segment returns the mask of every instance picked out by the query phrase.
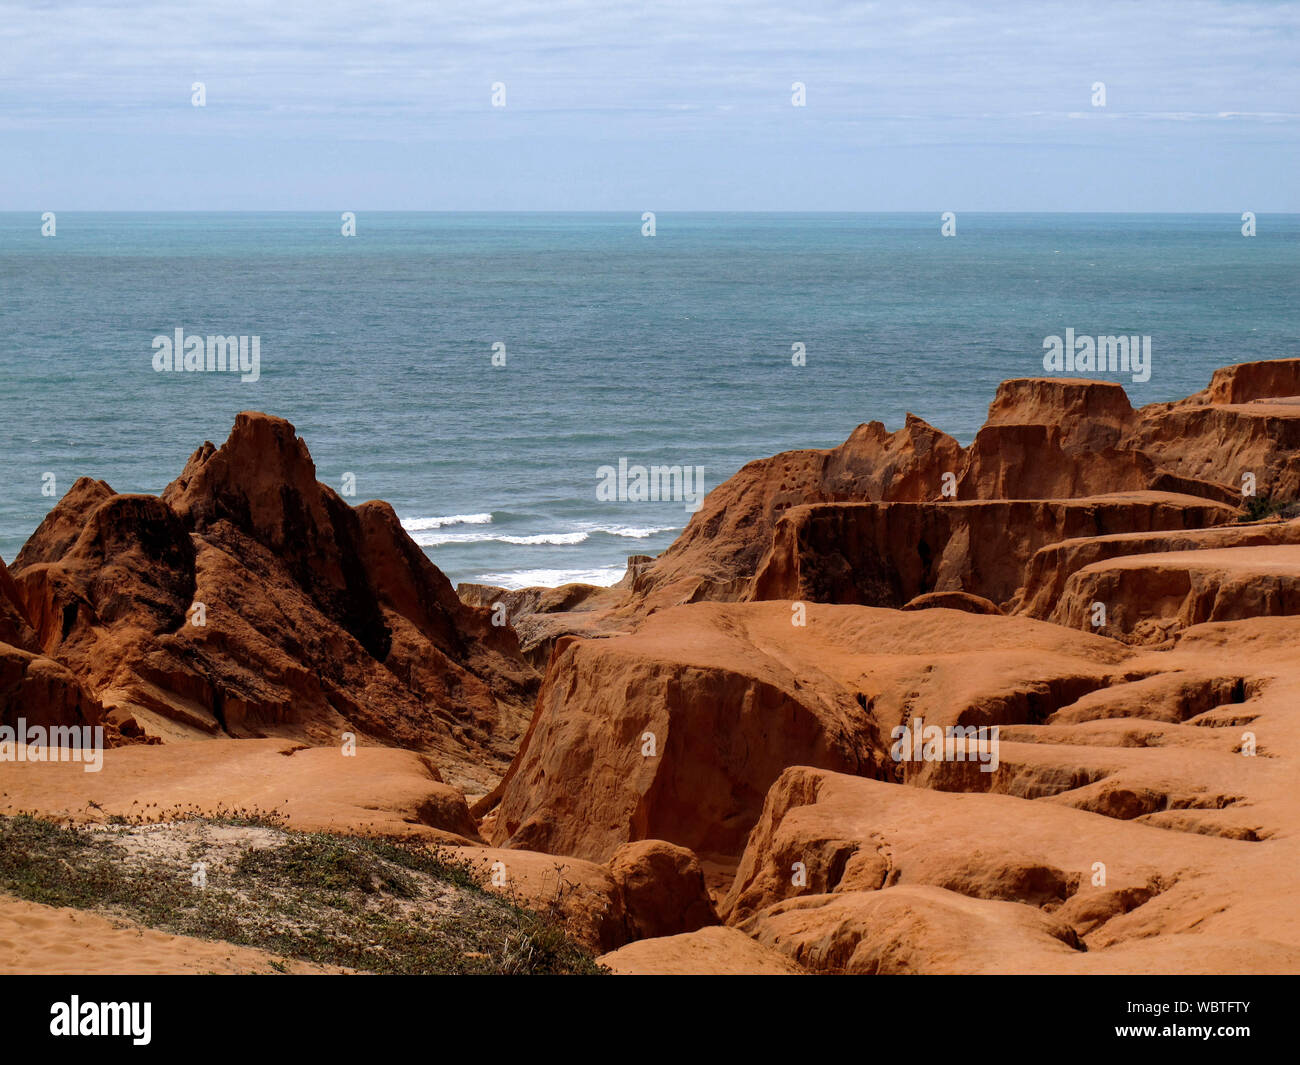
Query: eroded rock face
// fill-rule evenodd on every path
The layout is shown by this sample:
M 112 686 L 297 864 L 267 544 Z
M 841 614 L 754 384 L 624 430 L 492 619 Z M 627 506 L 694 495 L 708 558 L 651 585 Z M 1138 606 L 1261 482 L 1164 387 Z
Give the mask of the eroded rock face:
M 1241 493 L 1245 474 L 1253 475 L 1257 497 L 1292 501 L 1300 496 L 1300 359 L 1277 359 L 1219 368 L 1206 389 L 1184 400 L 1144 407 L 1125 440 L 1126 446 L 1142 449 L 1165 467 L 1186 476 L 1218 481 Z
M 0 642 L 0 725 L 16 728 L 20 719 L 30 727 L 71 726 L 104 726 L 105 722 L 102 706 L 85 689 L 67 668 L 49 658 Z M 116 741 L 115 729 L 105 739 L 110 744 Z
M 1107 635 L 1133 642 L 1161 642 L 1176 632 L 1201 623 L 1300 614 L 1300 545 L 1258 546 L 1122 556 L 1084 566 L 1070 577 L 1050 620 L 1072 628 L 1093 626 L 1097 603 L 1105 607 L 1104 624 L 1095 627 Z
M 497 843 L 606 861 L 622 843 L 644 839 L 663 839 L 701 853 L 738 853 L 771 782 L 791 761 L 827 765 L 855 773 L 876 771 L 880 747 L 871 718 L 850 687 L 829 681 L 816 688 L 805 687 L 807 672 L 777 644 L 792 628 L 788 608 L 705 603 L 654 614 L 635 635 L 601 640 L 566 639 L 558 645 L 543 685 L 534 719 L 503 786 L 493 839 Z
M 843 500 L 926 500 L 939 498 L 945 473 L 955 474 L 961 467 L 963 451 L 957 441 L 910 414 L 903 428 L 889 434 L 879 421 L 859 426 L 839 448 L 788 452 L 749 464 L 707 496 L 702 507 L 671 547 L 637 577 L 634 588 L 639 598 L 661 593 L 666 603 L 703 599 L 733 600 L 741 597 L 766 551 L 773 527 L 784 511 L 794 505 Z
M 1274 871 L 1248 890 L 1229 871 L 1238 861 L 1264 873 L 1278 858 L 1238 851 L 1249 844 L 1168 830 L 1094 813 L 997 795 L 952 794 L 895 786 L 794 767 L 774 786 L 722 910 L 727 922 L 814 972 L 891 973 L 1144 972 L 1144 955 L 1165 956 L 1178 940 L 1182 965 L 1189 971 L 1264 971 L 1283 957 L 1288 968 L 1300 964 L 1300 952 L 1290 928 L 1281 934 L 1265 920 L 1247 918 L 1255 891 L 1278 904 L 1281 881 Z M 1210 895 L 1223 907 L 1193 945 L 1177 932 L 1205 919 Z M 1226 928 L 1242 928 L 1233 962 L 1219 954 Z M 1103 861 L 1108 879 L 1098 885 L 1093 861 Z
M 77 479 L 61 500 L 47 515 L 15 558 L 12 567 L 15 571 L 32 564 L 57 560 L 80 536 L 91 512 L 100 504 L 116 494 L 107 483 L 84 477 Z
M 1143 417 L 1132 433 L 1131 442 L 1164 466 L 1180 475 L 1224 483 L 1241 492 L 1246 474 L 1253 475 L 1256 496 L 1290 501 L 1300 497 L 1300 398 L 1288 403 L 1260 400 L 1240 405 L 1172 405 L 1162 410 L 1144 409 Z
M 21 600 L 19 591 L 2 559 L 0 559 L 0 641 L 15 647 L 30 649 L 35 646 L 36 636 Z
M 1289 867 L 1297 858 L 1293 765 L 1300 747 L 1291 709 L 1300 681 L 1293 649 L 1300 617 L 1275 617 L 1193 626 L 1171 650 L 1129 654 L 1104 683 L 1047 714 L 1003 725 L 997 771 L 985 774 L 968 763 L 927 761 L 905 786 L 793 766 L 771 788 L 720 913 L 727 922 L 814 972 L 927 972 L 1292 972 L 1300 970 L 1300 919 L 1292 915 Z
M 1239 404 L 1282 397 L 1300 397 L 1300 359 L 1280 358 L 1271 360 L 1243 363 L 1216 369 L 1206 391 L 1183 402 L 1190 404 L 1200 402 L 1215 404 Z
M 892 435 L 879 422 L 860 426 L 840 448 L 789 452 L 751 463 L 712 492 L 680 538 L 659 558 L 637 565 L 629 596 L 561 593 L 533 603 L 526 589 L 512 614 L 539 666 L 558 637 L 567 634 L 595 636 L 628 631 L 649 611 L 687 602 L 743 600 L 752 596 L 754 578 L 769 553 L 783 514 L 795 507 L 830 503 L 1061 500 L 1149 492 L 1190 496 L 1231 507 L 1243 504 L 1243 474 L 1255 476 L 1258 498 L 1286 499 L 1300 496 L 1300 399 L 1292 403 L 1294 371 L 1278 363 L 1248 364 L 1219 371 L 1211 388 L 1188 400 L 1133 410 L 1120 385 L 1061 377 L 1004 381 L 993 400 L 986 423 L 968 449 L 914 416 Z
M 1233 488 L 1206 475 L 1215 471 L 1188 472 L 1159 452 L 1146 450 L 1137 438 L 1144 412 L 1135 412 L 1119 384 L 1066 378 L 1012 379 L 999 386 L 985 423 L 967 453 L 957 488 L 958 499 L 1066 499 L 1126 492 L 1158 491 L 1188 494 L 1227 503 L 1238 501 Z
M 1036 552 L 1026 568 L 1025 589 L 1017 605 L 1018 611 L 1036 618 L 1049 619 L 1062 601 L 1067 580 L 1086 566 L 1125 556 L 1270 545 L 1300 545 L 1300 521 L 1232 524 L 1206 529 L 1127 533 L 1068 539 L 1046 546 Z
M 754 581 L 753 598 L 901 607 L 917 597 L 934 592 L 964 592 L 1003 605 L 1023 585 L 1025 566 L 1038 549 L 1068 538 L 1143 531 L 1198 528 L 1230 521 L 1238 512 L 1229 506 L 1193 497 L 1146 492 L 1071 500 L 1021 500 L 824 504 L 789 508 L 777 524 L 770 549 Z
M 859 427 L 840 448 L 789 452 L 751 463 L 714 490 L 678 540 L 657 560 L 639 560 L 622 588 L 593 593 L 580 589 L 528 590 L 511 594 L 511 616 L 536 664 L 542 665 L 558 638 L 568 634 L 592 637 L 631 632 L 649 612 L 692 601 L 744 601 L 754 597 L 754 579 L 768 558 L 787 512 L 806 506 L 849 503 L 1062 500 L 1147 493 L 1196 497 L 1208 506 L 1206 524 L 1221 521 L 1214 505 L 1235 508 L 1252 499 L 1242 491 L 1247 472 L 1256 480 L 1256 500 L 1284 501 L 1300 495 L 1300 416 L 1291 359 L 1218 370 L 1212 387 L 1187 400 L 1134 410 L 1118 384 L 1065 378 L 1029 378 L 1003 382 L 992 402 L 987 422 L 968 449 L 914 416 L 892 435 L 877 422 Z M 1011 550 L 1072 534 L 1020 525 Z M 902 544 L 882 567 L 887 571 L 912 567 L 912 544 Z M 826 595 L 857 585 L 847 572 L 829 581 Z M 856 591 L 846 601 L 883 601 Z M 772 586 L 759 595 L 793 594 Z M 945 541 L 942 554 L 962 552 Z
M 1080 947 L 1069 927 L 1049 915 L 1013 903 L 979 900 L 935 887 L 902 885 L 885 890 L 801 897 L 772 905 L 752 925 L 752 933 L 759 944 L 782 952 L 806 969 L 823 974 L 872 975 L 964 974 L 1009 971 L 1008 945 L 1013 943 L 1017 958 L 1029 957 L 1063 967 Z
M 118 647 L 182 629 L 196 588 L 196 551 L 185 526 L 166 504 L 152 496 L 112 495 L 86 509 L 80 534 L 74 539 L 45 544 L 38 530 L 18 558 L 41 558 L 13 571 L 36 634 L 40 650 L 69 664 L 96 692 L 109 688 L 122 667 Z M 72 525 L 79 500 L 73 500 L 67 514 L 59 515 L 58 525 Z
M 1142 452 L 1109 447 L 1101 450 L 1067 449 L 1061 444 L 1061 432 L 1054 426 L 1035 424 L 995 424 L 982 427 L 967 453 L 966 461 L 957 484 L 957 499 L 997 500 L 1065 499 L 1101 495 L 1114 492 L 1139 492 L 1149 489 L 1160 473 L 1154 461 Z
M 1055 444 L 1063 449 L 1102 451 L 1116 446 L 1134 422 L 1135 412 L 1122 386 L 1116 383 L 1074 378 L 1027 378 L 1008 380 L 999 385 L 988 412 L 985 426 L 1022 425 L 1038 425 L 1053 430 Z
M 717 926 L 704 928 L 695 932 L 635 942 L 600 957 L 598 961 L 616 975 L 734 975 L 743 976 L 766 975 L 779 976 L 804 975 L 805 971 L 781 952 L 765 947 L 738 930 Z
M 620 625 L 615 612 L 624 599 L 625 587 L 630 586 L 630 576 L 624 586 L 606 587 L 575 583 L 553 588 L 508 589 L 486 585 L 462 584 L 457 586 L 457 595 L 466 603 L 499 612 L 517 633 L 520 648 L 526 659 L 541 671 L 545 669 L 556 640 L 565 635 L 595 636 L 604 634 Z M 629 559 L 629 575 L 634 573 L 635 562 Z
M 680 935 L 718 924 L 718 918 L 705 887 L 698 859 L 690 851 L 655 839 L 622 847 L 607 864 L 516 849 L 459 847 L 452 854 L 480 872 L 486 887 L 510 895 L 534 910 L 556 917 L 571 936 L 597 952 L 614 950 L 639 939 Z
M 1132 412 L 1118 390 L 1067 383 L 1054 391 L 1031 382 L 1006 388 L 994 404 L 988 448 L 972 447 L 960 482 L 973 490 L 1041 493 L 1049 499 L 787 505 L 772 526 L 774 544 L 753 588 L 794 602 L 715 603 L 653 612 L 624 637 L 561 643 L 528 739 L 505 786 L 494 839 L 562 851 L 591 844 L 599 858 L 620 840 L 658 835 L 718 857 L 719 800 L 752 761 L 721 758 L 730 776 L 664 771 L 630 757 L 647 688 L 683 693 L 655 722 L 671 732 L 692 719 L 709 721 L 709 734 L 758 736 L 732 707 L 745 704 L 696 679 L 724 666 L 740 686 L 780 674 L 782 698 L 843 707 L 850 692 L 874 730 L 868 769 L 844 772 L 796 755 L 772 782 L 720 911 L 729 924 L 804 969 L 820 972 L 1300 972 L 1300 921 L 1285 917 L 1296 807 L 1288 779 L 1300 739 L 1285 711 L 1300 684 L 1291 647 L 1295 523 L 1241 525 L 1226 464 L 1203 468 L 1133 444 L 1163 410 Z M 940 760 L 896 765 L 879 746 L 894 726 L 921 720 L 933 725 L 1000 725 L 1000 760 L 994 767 Z M 859 573 L 888 586 L 886 601 L 909 611 L 817 606 L 816 573 L 830 597 L 860 596 Z M 1119 582 L 1107 593 L 1123 607 L 1099 636 L 1075 608 L 1098 593 L 1086 580 Z M 1134 649 L 1132 636 L 1165 620 L 1181 635 L 1155 652 Z M 989 581 L 1000 603 L 1056 622 L 1032 628 L 999 613 L 974 580 Z M 614 956 L 662 967 L 668 938 Z M 1127 512 L 1076 495 L 1131 486 Z M 962 510 L 987 514 L 989 550 L 980 547 Z M 821 539 L 793 533 L 818 515 L 835 517 Z M 910 555 L 932 530 L 935 549 L 926 569 Z M 846 516 L 877 521 L 858 544 Z M 1179 441 L 1183 457 L 1218 445 Z M 1160 510 L 1170 502 L 1152 484 L 1180 493 L 1173 511 Z M 819 725 L 829 735 L 843 716 L 822 714 Z M 785 628 L 796 609 L 805 611 L 804 625 Z M 850 716 L 838 735 L 865 727 Z M 949 591 L 932 578 L 945 565 Z M 707 749 L 702 731 L 688 745 Z
M 366 740 L 434 752 L 453 783 L 476 795 L 487 791 L 505 768 L 526 722 L 538 677 L 521 656 L 512 629 L 492 625 L 489 612 L 462 604 L 446 579 L 402 530 L 390 506 L 375 502 L 353 508 L 315 478 L 314 463 L 288 421 L 245 412 L 222 447 L 201 447 L 161 497 L 114 495 L 104 483 L 79 480 L 24 547 L 13 574 L 42 651 L 66 664 L 109 709 L 109 717 L 133 719 L 153 735 L 174 739 L 213 735 L 298 737 L 317 744 L 335 743 L 349 730 Z
M 103 708 L 66 667 L 40 653 L 36 631 L 22 601 L 21 591 L 0 559 L 0 725 L 16 728 L 20 720 L 30 726 L 45 728 L 52 726 L 106 726 Z M 120 734 L 110 726 L 104 739 L 110 745 L 121 740 Z
M 789 603 L 699 604 L 656 612 L 630 637 L 570 641 L 556 649 L 529 732 L 503 786 L 492 838 L 497 844 L 606 860 L 620 844 L 649 837 L 667 840 L 705 855 L 735 856 L 742 848 L 769 786 L 789 765 L 816 765 L 861 776 L 902 778 L 902 769 L 888 758 L 890 730 L 916 715 L 936 725 L 988 725 L 1037 720 L 1108 681 L 1128 653 L 1112 641 L 1040 623 L 939 609 L 911 612 L 805 603 L 798 612 Z
M 186 526 L 201 535 L 220 526 L 230 526 L 259 543 L 283 562 L 297 584 L 319 605 L 323 613 L 337 620 L 373 657 L 384 658 L 388 636 L 361 561 L 359 522 L 349 506 L 330 489 L 316 481 L 315 468 L 305 444 L 286 420 L 247 413 L 239 414 L 229 440 L 219 449 L 208 443 L 195 452 L 178 478 L 165 488 L 162 499 Z
M 631 939 L 645 939 L 691 932 L 719 922 L 707 889 L 704 872 L 697 857 L 690 850 L 659 840 L 645 840 L 620 846 L 607 865 L 621 892 Z

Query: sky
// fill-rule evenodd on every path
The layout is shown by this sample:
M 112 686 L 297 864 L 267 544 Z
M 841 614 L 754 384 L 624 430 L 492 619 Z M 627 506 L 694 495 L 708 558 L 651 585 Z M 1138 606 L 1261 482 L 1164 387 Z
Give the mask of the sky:
M 835 3 L 818 0 L 690 0 L 672 3 L 490 0 L 225 0 L 219 3 L 162 3 L 152 0 L 15 3 L 0 1 L 0 210 L 444 210 L 1117 211 L 1300 212 L 1300 3 L 1151 0 L 1132 2 Z M 205 106 L 192 105 L 195 82 L 204 86 Z M 495 83 L 504 85 L 504 106 L 492 105 Z M 805 106 L 794 106 L 794 83 L 803 84 Z M 1105 106 L 1094 105 L 1097 82 L 1105 86 Z

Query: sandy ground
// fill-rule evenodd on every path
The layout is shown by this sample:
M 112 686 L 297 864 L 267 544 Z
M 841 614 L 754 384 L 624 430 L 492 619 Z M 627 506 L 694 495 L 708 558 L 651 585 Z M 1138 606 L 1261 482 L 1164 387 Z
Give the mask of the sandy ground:
M 25 974 L 29 975 L 274 974 L 279 971 L 299 974 L 342 972 L 346 971 L 286 959 L 259 950 L 154 931 L 125 920 L 111 920 L 83 910 L 45 906 L 0 894 L 0 975 Z
M 430 812 L 464 801 L 453 787 L 436 781 L 425 759 L 415 752 L 377 747 L 358 747 L 355 757 L 344 757 L 335 748 L 310 748 L 284 739 L 214 740 L 105 750 L 102 771 L 87 773 L 79 762 L 0 762 L 0 814 L 34 812 L 63 821 L 94 824 L 116 814 L 132 819 L 160 820 L 187 813 L 221 814 L 240 810 L 279 814 L 291 828 L 307 831 L 340 831 L 367 834 L 415 834 L 455 841 L 455 835 L 430 826 Z

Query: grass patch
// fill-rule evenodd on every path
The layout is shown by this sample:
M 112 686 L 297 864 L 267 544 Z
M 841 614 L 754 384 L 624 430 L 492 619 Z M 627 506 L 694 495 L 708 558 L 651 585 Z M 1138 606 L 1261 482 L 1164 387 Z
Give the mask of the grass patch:
M 1269 518 L 1291 519 L 1300 516 L 1300 501 L 1267 499 L 1259 497 L 1251 497 L 1243 504 L 1243 513 L 1237 520 L 1241 523 L 1254 522 Z
M 553 920 L 483 887 L 474 869 L 456 857 L 453 849 L 432 849 L 413 840 L 384 840 L 291 831 L 252 815 L 226 819 L 197 818 L 167 823 L 66 827 L 31 816 L 0 816 L 0 890 L 33 902 L 91 910 L 169 932 L 252 947 L 298 960 L 384 974 L 596 974 L 605 970 Z

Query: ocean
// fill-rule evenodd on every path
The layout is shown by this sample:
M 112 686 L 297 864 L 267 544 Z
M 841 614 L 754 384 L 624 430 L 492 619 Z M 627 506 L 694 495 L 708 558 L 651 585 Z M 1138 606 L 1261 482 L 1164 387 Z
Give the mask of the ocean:
M 0 213 L 0 556 L 8 561 L 78 475 L 104 479 L 118 491 L 159 493 L 203 441 L 223 442 L 239 410 L 256 409 L 292 420 L 313 454 L 319 478 L 356 501 L 384 498 L 450 579 L 513 585 L 616 581 L 628 555 L 662 552 L 689 520 L 690 500 L 598 499 L 611 467 L 683 466 L 712 488 L 750 460 L 790 448 L 835 446 L 864 420 L 898 428 L 908 410 L 969 443 L 1001 379 L 1043 375 L 1043 339 L 1054 334 L 1151 336 L 1150 380 L 1110 372 L 1137 404 L 1181 397 L 1203 387 L 1216 365 L 1300 354 L 1300 215 L 1259 215 L 1257 236 L 1245 238 L 1237 215 L 957 215 L 955 237 L 942 237 L 940 214 L 656 214 L 654 236 L 643 236 L 642 214 L 357 213 L 355 236 L 343 237 L 340 213 L 56 213 L 54 237 L 42 236 L 41 212 Z M 154 337 L 183 334 L 258 337 L 258 380 L 227 372 L 156 372 Z

